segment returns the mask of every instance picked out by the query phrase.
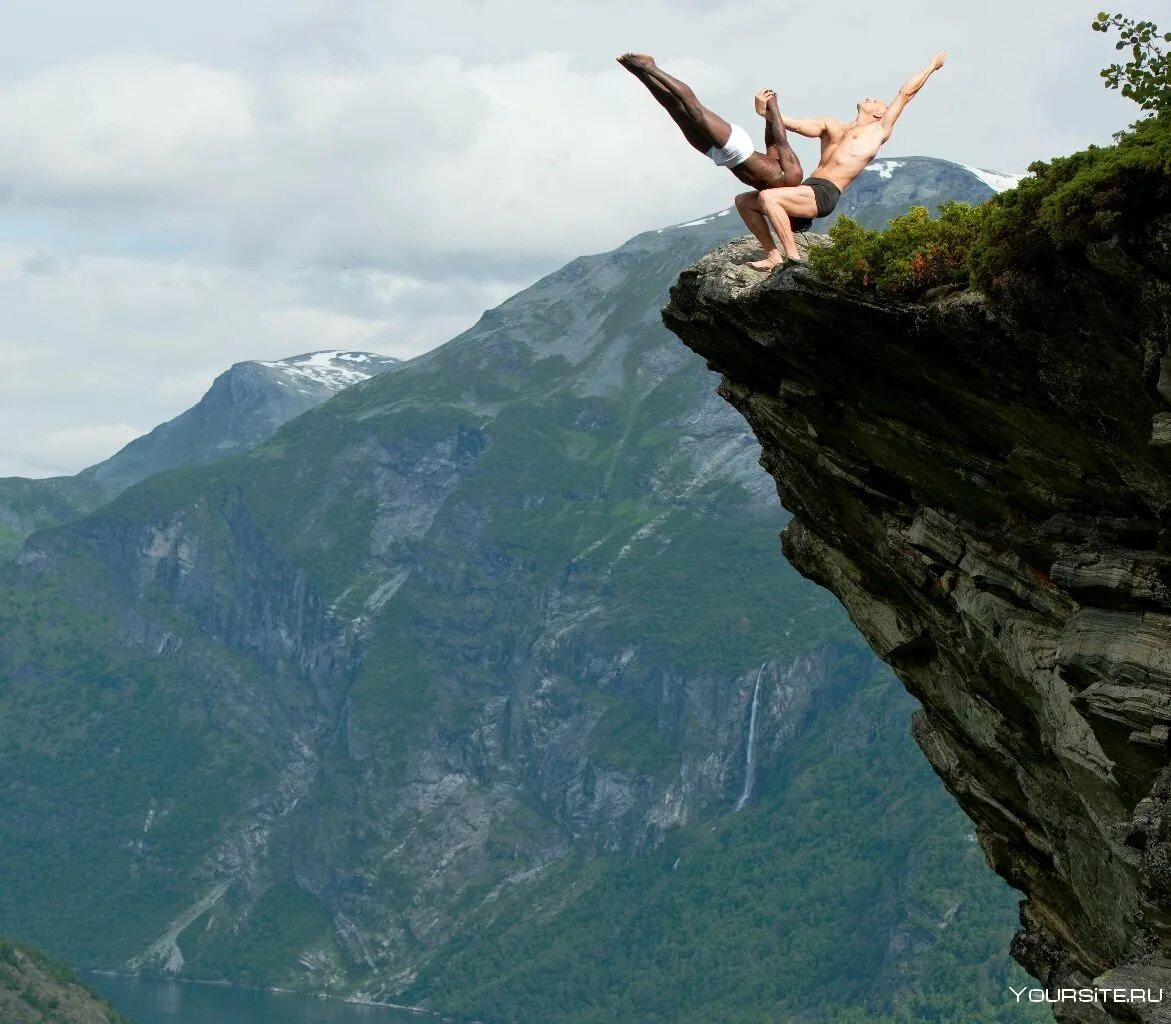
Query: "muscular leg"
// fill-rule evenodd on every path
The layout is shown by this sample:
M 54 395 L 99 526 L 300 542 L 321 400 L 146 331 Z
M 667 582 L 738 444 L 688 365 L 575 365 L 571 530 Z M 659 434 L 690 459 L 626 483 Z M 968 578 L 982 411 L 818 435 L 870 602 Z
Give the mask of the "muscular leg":
M 739 194 L 735 198 L 735 205 L 746 225 L 760 244 L 767 260 L 773 257 L 779 263 L 781 256 L 772 237 L 769 226 L 760 203 L 760 195 L 756 190 Z
M 775 95 L 770 95 L 766 106 L 765 119 L 765 144 L 766 154 L 774 158 L 782 169 L 784 185 L 793 186 L 800 184 L 803 178 L 803 171 L 798 157 L 789 144 L 787 134 Z
M 793 187 L 782 187 L 766 190 L 760 194 L 759 201 L 765 217 L 780 241 L 780 246 L 787 260 L 800 262 L 800 255 L 790 221 L 790 217 L 813 218 L 817 217 L 817 205 L 813 189 L 806 185 L 800 185 Z M 765 259 L 749 265 L 757 269 L 770 269 L 780 263 L 779 254 L 776 259 L 770 253 Z
M 627 53 L 618 58 L 619 63 L 639 79 L 676 122 L 693 148 L 706 155 L 709 149 L 722 147 L 727 143 L 731 133 L 731 125 L 699 102 L 694 92 L 684 83 L 672 77 L 657 66 L 652 57 L 644 54 Z

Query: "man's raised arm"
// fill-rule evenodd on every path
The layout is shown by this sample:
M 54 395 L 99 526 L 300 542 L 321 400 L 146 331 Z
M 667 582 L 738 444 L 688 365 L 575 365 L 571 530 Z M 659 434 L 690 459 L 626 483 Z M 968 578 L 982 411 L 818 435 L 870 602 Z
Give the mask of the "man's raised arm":
M 940 52 L 934 57 L 929 65 L 917 74 L 905 82 L 894 99 L 888 106 L 881 120 L 882 124 L 888 136 L 893 129 L 895 123 L 905 106 L 918 92 L 933 73 L 943 67 L 946 59 L 946 53 Z

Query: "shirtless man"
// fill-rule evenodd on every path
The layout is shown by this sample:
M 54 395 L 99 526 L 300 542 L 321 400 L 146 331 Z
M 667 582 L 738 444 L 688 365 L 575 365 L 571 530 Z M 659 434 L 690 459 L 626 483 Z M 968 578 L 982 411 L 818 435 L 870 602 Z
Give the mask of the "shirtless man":
M 802 170 L 799 160 L 787 141 L 784 120 L 779 112 L 775 93 L 763 89 L 756 97 L 756 111 L 765 118 L 765 153 L 755 151 L 751 138 L 743 128 L 729 123 L 701 104 L 690 87 L 661 70 L 650 55 L 626 52 L 617 61 L 642 82 L 678 125 L 689 143 L 719 166 L 727 166 L 739 180 L 757 190 L 798 185 L 802 179 Z
M 905 83 L 889 105 L 874 99 L 865 99 L 857 105 L 857 116 L 852 122 L 844 123 L 832 118 L 783 118 L 785 127 L 809 138 L 820 138 L 822 155 L 817 169 L 801 184 L 776 187 L 737 198 L 737 207 L 765 252 L 764 259 L 748 265 L 759 270 L 770 270 L 787 260 L 800 261 L 793 228 L 808 225 L 813 219 L 827 216 L 835 207 L 843 190 L 862 172 L 890 137 L 895 123 L 906 105 L 918 92 L 933 73 L 944 66 L 946 54 L 942 52 L 935 56 L 927 67 Z M 780 248 L 775 244 L 769 232 L 770 224 L 780 242 Z

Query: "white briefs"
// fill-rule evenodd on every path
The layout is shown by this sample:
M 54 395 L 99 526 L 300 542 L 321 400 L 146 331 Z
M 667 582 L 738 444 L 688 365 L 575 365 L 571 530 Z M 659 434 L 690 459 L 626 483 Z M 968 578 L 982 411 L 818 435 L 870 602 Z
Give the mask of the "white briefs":
M 732 125 L 729 139 L 723 147 L 712 147 L 707 154 L 717 166 L 733 168 L 745 162 L 755 152 L 755 147 L 747 131 L 738 125 Z

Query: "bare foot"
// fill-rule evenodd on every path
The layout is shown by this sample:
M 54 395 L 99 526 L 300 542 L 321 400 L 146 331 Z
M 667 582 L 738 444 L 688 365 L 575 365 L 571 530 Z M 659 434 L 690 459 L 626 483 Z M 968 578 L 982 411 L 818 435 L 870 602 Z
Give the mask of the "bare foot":
M 616 58 L 618 62 L 631 71 L 638 70 L 645 70 L 656 66 L 654 58 L 647 54 L 628 52 Z
M 766 254 L 764 259 L 757 261 L 751 262 L 747 264 L 750 268 L 764 272 L 768 272 L 785 263 L 785 259 L 778 250 L 773 250 Z

